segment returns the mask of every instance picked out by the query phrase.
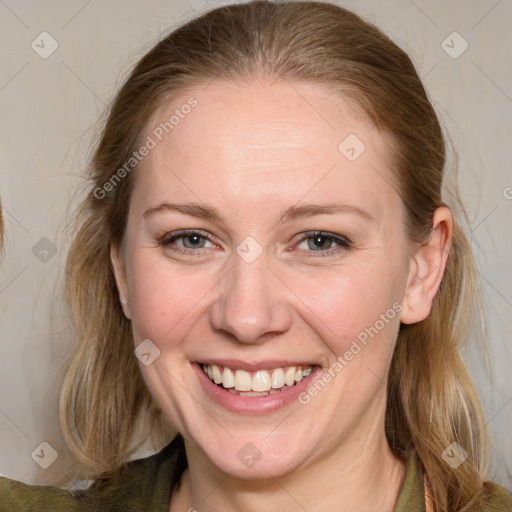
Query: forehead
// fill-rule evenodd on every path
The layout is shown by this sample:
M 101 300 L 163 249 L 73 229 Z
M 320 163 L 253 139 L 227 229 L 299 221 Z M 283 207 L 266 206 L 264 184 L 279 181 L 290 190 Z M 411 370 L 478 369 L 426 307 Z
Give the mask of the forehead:
M 255 81 L 240 85 L 221 81 L 180 95 L 158 112 L 146 128 L 145 135 L 153 140 L 154 146 L 140 164 L 137 174 L 133 200 L 165 201 L 178 196 L 193 200 L 217 201 L 222 209 L 227 201 L 240 201 L 239 207 L 261 206 L 262 199 L 271 207 L 273 200 L 296 202 L 307 194 L 309 199 L 326 199 L 371 202 L 375 214 L 379 215 L 396 193 L 387 159 L 388 147 L 385 137 L 350 103 L 340 95 L 327 88 L 316 84 Z

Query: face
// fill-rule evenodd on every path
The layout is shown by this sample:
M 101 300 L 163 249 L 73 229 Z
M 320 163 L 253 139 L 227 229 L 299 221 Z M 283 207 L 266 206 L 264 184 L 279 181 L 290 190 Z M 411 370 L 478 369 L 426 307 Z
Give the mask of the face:
M 241 477 L 278 476 L 360 447 L 360 440 L 382 437 L 386 394 L 386 377 L 400 322 L 400 311 L 410 279 L 411 250 L 404 228 L 403 205 L 394 187 L 384 137 L 367 120 L 357 115 L 343 98 L 318 85 L 256 82 L 240 86 L 219 82 L 176 99 L 156 117 L 145 133 L 157 141 L 136 172 L 123 250 L 112 254 L 126 315 L 132 320 L 135 343 L 151 354 L 140 367 L 150 391 L 173 425 L 185 436 L 189 447 L 215 467 Z M 153 129 L 168 120 L 192 96 L 197 102 L 159 142 Z

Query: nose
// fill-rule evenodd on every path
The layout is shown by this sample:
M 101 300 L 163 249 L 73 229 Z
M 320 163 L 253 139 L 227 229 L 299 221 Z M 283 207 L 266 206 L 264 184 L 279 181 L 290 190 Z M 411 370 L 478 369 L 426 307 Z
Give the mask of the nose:
M 291 305 L 286 299 L 286 288 L 267 265 L 267 261 L 263 254 L 255 261 L 248 263 L 234 253 L 232 267 L 219 284 L 219 294 L 213 303 L 210 312 L 210 321 L 213 328 L 230 334 L 239 342 L 247 344 L 261 343 L 270 337 L 286 332 L 291 327 Z

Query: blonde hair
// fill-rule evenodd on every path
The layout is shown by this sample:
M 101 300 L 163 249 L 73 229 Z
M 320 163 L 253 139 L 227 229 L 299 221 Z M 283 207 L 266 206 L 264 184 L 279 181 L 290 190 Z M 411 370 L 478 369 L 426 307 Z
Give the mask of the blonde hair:
M 110 245 L 122 243 L 135 169 L 106 192 L 105 185 L 130 158 L 155 112 L 179 94 L 216 79 L 245 82 L 257 77 L 302 81 L 332 87 L 361 110 L 390 141 L 390 168 L 394 170 L 406 213 L 407 229 L 412 241 L 423 242 L 429 238 L 434 211 L 444 203 L 441 194 L 446 157 L 445 143 L 439 121 L 410 57 L 377 28 L 350 11 L 330 3 L 254 1 L 217 8 L 180 27 L 154 46 L 138 63 L 118 93 L 112 105 L 89 170 L 90 189 L 78 212 L 76 234 L 67 259 L 66 292 L 76 327 L 77 342 L 62 388 L 60 410 L 62 428 L 67 444 L 78 460 L 96 476 L 115 470 L 132 455 L 144 439 L 137 435 L 137 424 L 161 443 L 170 440 L 170 428 L 144 383 L 135 357 L 131 327 L 120 307 L 110 259 Z M 478 511 L 487 498 L 486 473 L 486 435 L 481 405 L 459 352 L 475 312 L 476 272 L 471 248 L 461 228 L 456 224 L 446 272 L 429 317 L 421 323 L 401 326 L 389 376 L 386 431 L 390 447 L 402 457 L 414 454 L 425 471 L 436 511 Z M 468 453 L 467 461 L 454 470 L 443 458 L 443 451 L 455 441 Z

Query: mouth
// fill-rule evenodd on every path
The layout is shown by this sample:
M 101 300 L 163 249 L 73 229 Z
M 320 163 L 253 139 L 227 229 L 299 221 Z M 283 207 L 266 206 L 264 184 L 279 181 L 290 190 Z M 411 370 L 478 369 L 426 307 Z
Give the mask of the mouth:
M 241 369 L 231 368 L 215 364 L 203 363 L 198 363 L 211 382 L 226 391 L 234 395 L 246 397 L 264 397 L 281 393 L 296 386 L 296 385 L 309 377 L 313 371 L 315 367 L 314 365 L 304 365 L 280 367 L 269 369 L 259 369 L 255 371 L 248 371 Z

